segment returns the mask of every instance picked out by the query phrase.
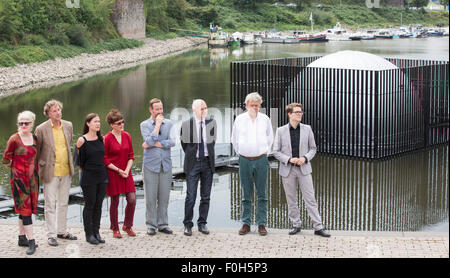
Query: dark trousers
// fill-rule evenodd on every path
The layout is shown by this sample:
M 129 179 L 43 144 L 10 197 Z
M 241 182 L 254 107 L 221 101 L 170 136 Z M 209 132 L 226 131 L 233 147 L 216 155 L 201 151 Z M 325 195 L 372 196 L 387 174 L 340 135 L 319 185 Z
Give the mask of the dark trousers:
M 99 232 L 101 219 L 102 207 L 102 203 L 106 193 L 107 183 L 99 183 L 101 184 L 89 185 L 82 185 L 83 194 L 84 198 L 85 205 L 83 211 L 83 219 L 84 229 L 87 237 L 88 236 L 95 234 Z
M 207 218 L 209 209 L 211 188 L 212 187 L 213 173 L 208 158 L 206 158 L 200 161 L 195 161 L 193 168 L 189 172 L 186 177 L 187 185 L 187 190 L 185 202 L 185 217 L 183 222 L 185 226 L 193 227 L 192 218 L 193 220 L 193 211 L 197 195 L 198 182 L 200 179 L 200 196 L 201 198 L 199 208 L 199 217 L 197 221 L 197 225 L 203 224 L 207 224 Z

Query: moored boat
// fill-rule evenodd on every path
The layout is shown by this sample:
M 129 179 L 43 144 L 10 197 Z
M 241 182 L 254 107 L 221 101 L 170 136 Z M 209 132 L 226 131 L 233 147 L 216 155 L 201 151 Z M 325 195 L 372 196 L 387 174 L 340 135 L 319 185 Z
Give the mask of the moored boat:
M 212 48 L 225 47 L 229 46 L 228 45 L 228 37 L 226 33 L 218 31 L 211 31 L 209 37 L 208 42 L 208 46 Z
M 298 35 L 297 39 L 299 39 L 301 43 L 306 42 L 328 42 L 328 39 L 326 35 L 324 34 L 318 34 L 314 35 L 308 34 Z
M 375 38 L 380 39 L 393 39 L 394 36 L 393 36 L 392 32 L 386 29 L 382 29 L 380 30 L 375 34 Z

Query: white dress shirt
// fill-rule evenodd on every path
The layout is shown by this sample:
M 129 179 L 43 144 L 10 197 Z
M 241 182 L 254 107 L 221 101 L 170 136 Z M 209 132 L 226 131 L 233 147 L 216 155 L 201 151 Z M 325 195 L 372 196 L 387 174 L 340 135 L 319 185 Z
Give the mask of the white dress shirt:
M 200 143 L 201 142 L 200 137 L 200 124 L 203 123 L 203 134 L 202 134 L 204 145 L 204 155 L 205 157 L 208 156 L 207 144 L 206 129 L 205 120 L 199 120 L 195 117 L 197 132 L 198 143 Z M 198 158 L 199 156 L 199 152 L 197 149 L 196 157 Z
M 249 157 L 256 157 L 266 153 L 268 154 L 271 148 L 273 141 L 273 133 L 271 121 L 267 115 L 258 112 L 256 119 L 252 121 L 247 111 L 246 112 L 236 117 L 233 127 L 232 134 L 232 143 L 236 154 Z

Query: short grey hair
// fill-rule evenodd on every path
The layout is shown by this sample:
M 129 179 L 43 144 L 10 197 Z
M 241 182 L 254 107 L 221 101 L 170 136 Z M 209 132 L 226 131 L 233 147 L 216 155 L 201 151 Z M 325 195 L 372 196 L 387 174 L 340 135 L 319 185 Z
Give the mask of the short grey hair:
M 36 117 L 34 113 L 30 111 L 27 110 L 27 111 L 20 112 L 18 115 L 17 120 L 17 124 L 20 120 L 21 119 L 26 119 L 30 120 L 34 123 Z
M 246 105 L 250 102 L 259 102 L 261 104 L 263 101 L 261 95 L 260 95 L 256 92 L 252 92 L 247 95 L 245 99 L 245 103 Z
M 207 103 L 202 99 L 195 99 L 192 104 L 192 110 L 194 110 L 199 104 L 203 102 L 203 103 Z
M 59 101 L 54 99 L 52 99 L 48 101 L 47 102 L 44 106 L 44 115 L 47 116 L 48 116 L 48 113 L 52 106 L 53 107 L 54 105 L 58 105 L 62 111 L 63 107 L 63 104 Z

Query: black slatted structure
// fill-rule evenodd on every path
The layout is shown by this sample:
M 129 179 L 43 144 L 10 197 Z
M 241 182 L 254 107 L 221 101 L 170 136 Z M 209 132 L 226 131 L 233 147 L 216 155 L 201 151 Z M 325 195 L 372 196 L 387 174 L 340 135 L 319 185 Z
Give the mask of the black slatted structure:
M 401 59 L 386 59 L 399 68 L 387 70 L 356 70 L 306 67 L 321 56 L 317 57 L 291 58 L 236 62 L 230 64 L 231 95 L 231 107 L 245 109 L 244 99 L 248 93 L 257 92 L 262 95 L 264 101 L 262 105 L 269 117 L 276 117 L 279 126 L 289 122 L 284 109 L 287 104 L 294 102 L 302 103 L 304 112 L 302 122 L 311 125 L 314 132 L 319 153 L 371 159 L 381 159 L 449 142 L 449 61 L 436 61 Z

